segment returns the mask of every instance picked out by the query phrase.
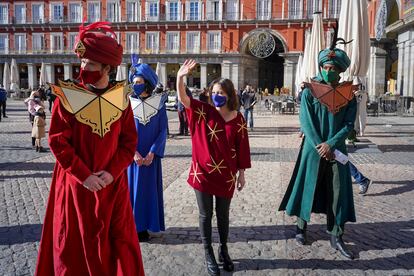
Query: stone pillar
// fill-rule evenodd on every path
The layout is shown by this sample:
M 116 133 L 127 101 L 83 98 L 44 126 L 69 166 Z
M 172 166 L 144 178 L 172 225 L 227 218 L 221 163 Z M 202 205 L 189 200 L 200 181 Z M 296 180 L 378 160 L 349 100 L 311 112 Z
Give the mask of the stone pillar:
M 126 63 L 122 63 L 121 62 L 120 67 L 121 72 L 122 80 L 126 80 L 128 77 L 128 65 Z
M 48 63 L 43 64 L 45 65 L 46 70 L 47 82 L 49 82 L 53 84 L 55 83 L 55 71 L 54 64 Z
M 397 88 L 396 92 L 397 94 L 401 94 L 403 88 L 404 78 L 403 65 L 404 67 L 404 53 L 405 55 L 404 46 L 405 46 L 404 43 L 401 43 L 397 45 L 398 47 L 398 62 L 397 81 Z
M 39 80 L 37 80 L 36 64 L 30 63 L 27 64 L 28 70 L 28 83 L 29 89 L 33 89 L 37 88 L 39 84 Z
M 414 40 L 412 40 L 410 50 L 411 48 L 410 54 L 411 52 L 410 64 L 410 68 L 407 72 L 408 74 L 409 84 L 410 84 L 408 93 L 405 95 L 408 96 L 414 97 Z
M 403 85 L 403 96 L 407 96 L 408 91 L 409 93 L 410 81 L 413 81 L 409 78 L 410 72 L 409 73 L 410 67 L 410 59 L 414 57 L 410 56 L 411 52 L 410 46 L 411 42 L 409 40 L 405 42 L 404 55 L 404 62 L 403 69 L 404 75 L 403 73 L 404 78 Z
M 377 47 L 373 47 L 373 60 L 371 74 L 370 78 L 371 80 L 371 87 L 369 92 L 371 96 L 372 95 L 378 96 L 384 94 L 386 89 L 385 84 L 386 77 L 385 73 L 386 63 L 387 54 L 385 50 L 382 49 Z
M 167 64 L 165 63 L 160 63 L 160 68 L 161 68 L 160 72 L 160 76 L 158 76 L 160 84 L 161 82 L 164 87 L 166 87 L 167 83 Z
M 296 65 L 295 62 L 289 59 L 285 58 L 284 69 L 284 82 L 283 86 L 290 89 L 290 94 L 293 95 L 294 95 L 295 77 L 295 69 Z
M 236 92 L 239 88 L 239 77 L 240 67 L 238 63 L 233 63 L 235 64 L 232 64 L 231 76 L 230 81 L 231 79 L 234 85 L 235 90 L 236 88 Z
M 208 85 L 207 80 L 207 63 L 200 63 L 200 88 L 202 89 Z
M 64 63 L 63 66 L 64 64 L 64 80 L 72 79 L 73 77 L 73 73 L 72 64 L 68 63 Z
M 230 80 L 231 76 L 231 63 L 224 61 L 221 65 L 221 77 L 224 78 L 229 78 Z

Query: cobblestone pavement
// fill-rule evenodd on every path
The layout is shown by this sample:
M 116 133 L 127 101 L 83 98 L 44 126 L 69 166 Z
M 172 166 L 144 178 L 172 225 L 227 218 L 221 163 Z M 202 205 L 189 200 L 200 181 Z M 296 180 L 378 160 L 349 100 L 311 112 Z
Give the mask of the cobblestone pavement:
M 356 148 L 350 148 L 350 157 L 362 172 L 376 182 L 365 196 L 358 196 L 356 184 L 354 197 L 358 223 L 347 224 L 344 240 L 357 257 L 354 261 L 347 260 L 330 248 L 325 228 L 325 218 L 314 214 L 309 230 L 310 245 L 300 246 L 294 242 L 294 219 L 277 210 L 292 172 L 300 142 L 297 133 L 299 125 L 297 115 L 271 115 L 263 112 L 255 118 L 255 129 L 250 135 L 253 168 L 246 172 L 247 186 L 242 192 L 236 193 L 232 202 L 229 244 L 230 253 L 235 262 L 235 275 L 414 275 L 414 168 L 414 117 L 369 117 L 366 134 Z M 52 153 L 37 153 L 30 147 L 30 125 L 22 102 L 8 101 L 8 117 L 0 123 L 0 275 L 32 275 L 35 267 L 38 246 L 54 161 Z M 191 153 L 191 142 L 189 137 L 176 136 L 168 139 L 166 155 L 163 161 L 164 193 L 167 230 L 160 236 L 153 237 L 149 243 L 141 243 L 145 268 L 148 275 L 206 275 L 203 253 L 198 230 L 198 212 L 193 191 L 186 183 Z M 171 133 L 177 133 L 177 118 L 169 120 Z M 214 228 L 214 241 L 218 243 L 218 234 Z

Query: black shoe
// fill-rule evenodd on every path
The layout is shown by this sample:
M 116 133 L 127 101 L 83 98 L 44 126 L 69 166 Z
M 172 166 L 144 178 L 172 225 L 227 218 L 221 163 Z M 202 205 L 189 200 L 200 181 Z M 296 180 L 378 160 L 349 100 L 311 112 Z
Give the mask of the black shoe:
M 8 116 L 4 115 L 3 118 L 8 118 Z
M 214 253 L 212 246 L 207 247 L 209 248 L 205 248 L 205 252 L 207 271 L 209 275 L 211 275 L 215 276 L 220 275 L 220 269 L 217 263 L 215 258 Z
M 229 272 L 234 271 L 234 266 L 233 262 L 230 257 L 228 253 L 228 249 L 226 244 L 221 244 L 219 247 L 218 251 L 219 261 L 221 263 L 223 263 L 223 269 Z
M 39 147 L 37 145 L 35 148 L 36 152 L 39 152 Z
M 150 237 L 148 231 L 141 231 L 143 232 L 138 232 L 138 237 L 140 242 L 144 242 L 148 241 Z
M 305 245 L 307 241 L 306 236 L 306 230 L 304 229 L 300 229 L 297 225 L 296 227 L 296 233 L 295 238 L 297 242 L 301 245 Z
M 347 249 L 342 239 L 342 235 L 338 236 L 331 235 L 331 241 L 330 239 L 331 247 L 335 249 L 336 249 L 345 257 L 349 259 L 354 259 L 354 255 Z
M 46 151 L 43 147 L 39 147 L 39 152 L 46 152 Z
M 367 193 L 369 187 L 373 182 L 372 180 L 368 180 L 363 183 L 359 185 L 359 194 L 362 194 L 363 195 Z

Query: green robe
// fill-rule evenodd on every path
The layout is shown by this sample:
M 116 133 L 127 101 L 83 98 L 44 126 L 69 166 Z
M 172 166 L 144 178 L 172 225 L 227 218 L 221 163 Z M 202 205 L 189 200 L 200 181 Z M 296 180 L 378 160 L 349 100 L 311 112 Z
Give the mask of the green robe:
M 302 144 L 290 183 L 278 211 L 286 210 L 286 213 L 291 216 L 296 216 L 308 222 L 310 221 L 311 212 L 318 213 L 327 213 L 327 202 L 333 202 L 332 207 L 336 225 L 344 225 L 346 221 L 356 222 L 354 207 L 351 175 L 348 163 L 344 165 L 334 160 L 332 166 L 333 173 L 331 183 L 324 183 L 324 184 L 333 186 L 333 198 L 328 199 L 326 195 L 323 191 L 322 185 L 317 189 L 318 178 L 320 166 L 321 159 L 315 147 L 320 143 L 325 142 L 330 145 L 332 152 L 336 149 L 347 155 L 345 140 L 349 133 L 354 127 L 354 123 L 356 115 L 356 102 L 355 98 L 342 108 L 335 114 L 328 111 L 327 107 L 321 104 L 312 94 L 309 88 L 303 90 L 300 113 L 300 119 L 301 129 L 304 134 L 304 138 Z

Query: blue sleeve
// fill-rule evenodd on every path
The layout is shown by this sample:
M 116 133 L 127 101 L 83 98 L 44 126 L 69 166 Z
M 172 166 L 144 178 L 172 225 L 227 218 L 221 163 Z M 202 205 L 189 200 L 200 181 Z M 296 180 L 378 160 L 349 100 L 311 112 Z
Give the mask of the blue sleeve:
M 162 158 L 164 157 L 164 153 L 166 144 L 167 134 L 167 128 L 168 120 L 165 106 L 158 111 L 159 116 L 158 121 L 159 119 L 159 133 L 156 139 L 151 147 L 150 152 L 152 152 L 159 157 Z

